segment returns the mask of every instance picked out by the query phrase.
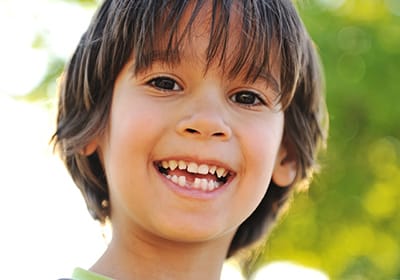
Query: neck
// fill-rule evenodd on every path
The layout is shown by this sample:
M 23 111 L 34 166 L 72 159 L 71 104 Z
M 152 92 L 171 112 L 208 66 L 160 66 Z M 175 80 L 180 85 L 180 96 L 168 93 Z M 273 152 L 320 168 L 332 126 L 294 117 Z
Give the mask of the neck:
M 119 280 L 128 279 L 152 279 L 196 280 L 205 279 L 216 280 L 220 279 L 220 275 L 226 255 L 227 249 L 229 245 L 233 234 L 210 241 L 192 243 L 171 241 L 157 237 L 145 238 L 137 234 L 130 235 L 130 238 L 124 238 L 119 234 L 114 232 L 113 238 L 104 254 L 90 270 Z

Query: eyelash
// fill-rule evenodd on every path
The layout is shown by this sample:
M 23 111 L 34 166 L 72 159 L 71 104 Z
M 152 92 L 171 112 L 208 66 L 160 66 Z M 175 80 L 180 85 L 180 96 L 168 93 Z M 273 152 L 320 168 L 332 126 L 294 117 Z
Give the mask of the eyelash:
M 183 90 L 182 86 L 172 78 L 165 76 L 158 76 L 160 77 L 153 78 L 147 82 L 147 86 L 148 85 L 158 90 L 165 91 L 179 91 Z M 166 85 L 172 85 L 172 88 L 170 88 Z M 157 86 L 157 83 L 161 83 L 162 81 L 164 84 L 158 84 Z M 165 84 L 167 83 L 169 83 L 170 84 Z
M 233 93 L 229 98 L 232 102 L 237 103 L 241 106 L 248 107 L 250 108 L 263 105 L 268 106 L 268 104 L 264 98 L 258 93 L 253 91 L 247 90 L 244 90 Z M 150 79 L 146 84 L 158 90 L 163 91 L 182 91 L 183 87 L 174 79 L 167 76 L 161 76 Z M 238 101 L 239 96 L 247 98 L 247 100 Z M 244 101 L 253 101 L 249 103 Z M 162 82 L 164 84 L 158 84 Z

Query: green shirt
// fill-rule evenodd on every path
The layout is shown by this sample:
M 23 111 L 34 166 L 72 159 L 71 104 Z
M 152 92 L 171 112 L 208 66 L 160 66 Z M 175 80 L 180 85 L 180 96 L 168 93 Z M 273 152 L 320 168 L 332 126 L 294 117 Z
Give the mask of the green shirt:
M 73 272 L 72 278 L 75 280 L 111 280 L 113 279 L 87 270 L 85 270 L 81 268 L 75 268 Z

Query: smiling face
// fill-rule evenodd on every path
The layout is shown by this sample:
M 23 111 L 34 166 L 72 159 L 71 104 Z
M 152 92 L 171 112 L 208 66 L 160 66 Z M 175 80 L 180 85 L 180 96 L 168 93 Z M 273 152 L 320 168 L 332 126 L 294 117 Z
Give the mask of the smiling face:
M 196 19 L 199 23 L 191 34 L 193 39 L 182 44 L 179 62 L 171 64 L 155 59 L 150 66 L 136 73 L 132 70 L 135 61 L 128 62 L 118 76 L 114 86 L 109 124 L 104 135 L 95 139 L 89 146 L 88 151 L 97 149 L 102 160 L 108 183 L 111 206 L 111 219 L 115 236 L 120 236 L 129 232 L 181 242 L 199 242 L 233 235 L 238 226 L 253 212 L 265 194 L 272 176 L 285 179 L 287 171 L 282 169 L 281 164 L 286 150 L 281 146 L 284 123 L 284 116 L 276 97 L 279 83 L 271 83 L 271 79 L 260 78 L 249 82 L 244 73 L 232 78 L 216 63 L 207 66 L 205 55 L 208 44 L 208 25 L 200 13 Z M 272 64 L 273 76 L 278 80 L 280 68 Z M 234 46 L 227 48 L 227 57 L 235 57 Z M 234 43 L 236 36 L 233 32 L 230 41 Z M 283 179 L 282 184 L 289 183 Z

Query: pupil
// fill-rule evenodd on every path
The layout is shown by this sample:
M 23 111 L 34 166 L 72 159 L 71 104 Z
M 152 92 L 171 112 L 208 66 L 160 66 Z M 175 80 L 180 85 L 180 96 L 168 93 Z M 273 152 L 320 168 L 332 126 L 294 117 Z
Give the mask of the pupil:
M 155 82 L 156 86 L 160 88 L 172 90 L 174 87 L 174 81 L 173 81 L 169 79 L 157 79 Z
M 238 102 L 248 104 L 253 104 L 255 102 L 255 98 L 254 95 L 247 93 L 242 93 L 238 95 L 237 100 Z

